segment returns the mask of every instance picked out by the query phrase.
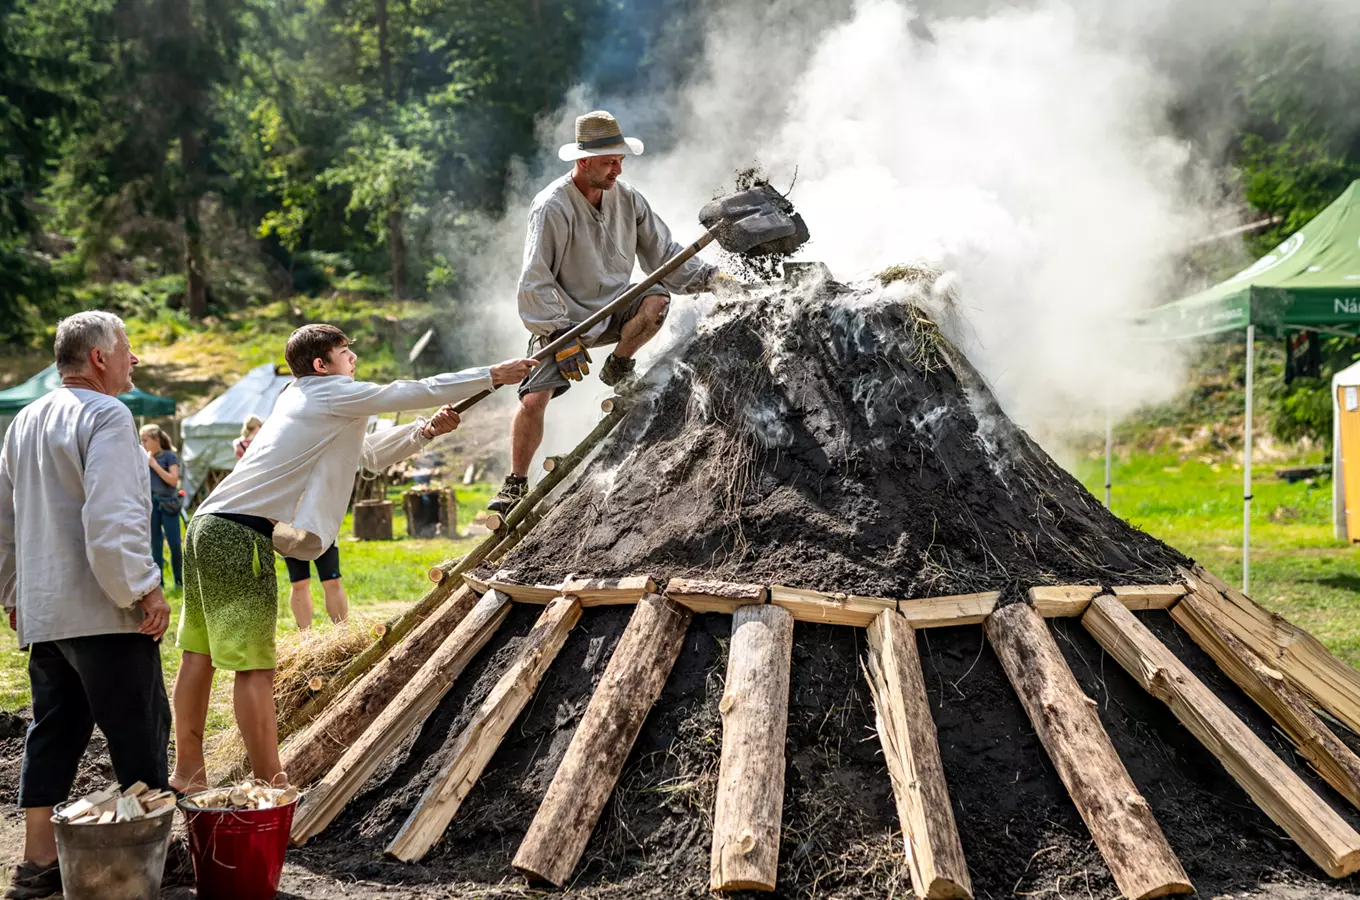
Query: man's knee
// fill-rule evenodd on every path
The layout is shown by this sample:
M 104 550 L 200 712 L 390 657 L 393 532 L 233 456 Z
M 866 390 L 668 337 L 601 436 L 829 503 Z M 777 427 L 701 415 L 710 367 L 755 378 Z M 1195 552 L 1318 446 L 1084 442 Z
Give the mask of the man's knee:
M 670 302 L 670 297 L 665 295 L 652 295 L 644 299 L 639 310 L 639 315 L 642 319 L 645 327 L 650 331 L 659 330 L 663 325 L 669 310 Z
M 520 395 L 520 401 L 521 409 L 527 413 L 537 418 L 541 418 L 546 410 L 553 393 L 551 389 L 530 392 Z

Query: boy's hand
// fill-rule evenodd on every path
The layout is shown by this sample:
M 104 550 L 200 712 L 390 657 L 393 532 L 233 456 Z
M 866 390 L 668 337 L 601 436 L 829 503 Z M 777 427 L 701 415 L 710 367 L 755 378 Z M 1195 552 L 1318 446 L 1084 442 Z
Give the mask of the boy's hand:
M 445 405 L 439 409 L 427 424 L 424 430 L 426 437 L 430 439 L 455 430 L 460 424 L 460 415 L 449 405 Z
M 533 358 L 508 359 L 502 363 L 489 367 L 493 386 L 500 386 L 510 384 L 519 384 L 538 363 Z

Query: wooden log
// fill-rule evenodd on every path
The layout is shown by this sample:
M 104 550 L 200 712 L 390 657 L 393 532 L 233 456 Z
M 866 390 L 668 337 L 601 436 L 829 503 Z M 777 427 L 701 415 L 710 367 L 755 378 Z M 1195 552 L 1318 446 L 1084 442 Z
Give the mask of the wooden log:
M 537 511 L 531 512 L 504 536 L 487 558 L 488 562 L 494 563 L 499 561 L 525 537 L 542 519 L 542 515 Z
M 640 601 L 644 596 L 657 593 L 657 585 L 655 579 L 649 575 L 639 575 L 620 578 L 597 578 L 571 577 L 564 582 L 560 593 L 576 597 L 584 608 L 607 605 L 633 605 Z
M 542 462 L 542 466 L 545 472 L 551 472 L 556 468 L 559 463 L 558 458 L 554 456 L 546 456 Z
M 918 654 L 914 630 L 898 612 L 883 611 L 868 628 L 868 680 L 876 711 L 876 725 L 887 765 L 906 846 L 905 853 L 916 895 L 923 900 L 969 900 L 972 896 L 971 883 L 953 813 Z
M 1016 603 L 998 610 L 987 619 L 985 631 L 1029 718 L 1122 894 L 1129 898 L 1152 898 L 1193 892 L 1193 888 L 1148 805 L 1127 772 L 1097 715 L 1095 704 L 1080 688 L 1041 614 L 1028 604 Z
M 973 594 L 948 596 L 899 601 L 897 608 L 911 626 L 916 629 L 982 623 L 992 611 L 1001 597 L 998 591 Z
M 787 719 L 794 615 L 786 608 L 773 605 L 749 605 L 734 611 L 725 691 L 718 707 L 723 720 L 723 738 L 714 818 L 709 889 L 720 891 L 747 889 L 771 891 L 775 889 L 780 840 L 785 764 L 784 750 Z
M 695 613 L 717 612 L 729 614 L 741 606 L 767 603 L 769 590 L 763 585 L 731 583 L 706 579 L 670 578 L 664 594 L 670 599 L 685 606 Z
M 300 846 L 324 829 L 377 770 L 431 714 L 465 668 L 501 625 L 510 610 L 511 600 L 504 595 L 491 590 L 482 598 L 391 701 L 344 753 L 326 775 L 306 796 L 293 821 L 291 832 L 292 844 Z
M 1356 733 L 1360 733 L 1360 671 L 1337 658 L 1309 633 L 1263 608 L 1199 566 L 1185 574 L 1201 595 L 1219 613 L 1225 627 L 1320 706 Z
M 1171 609 L 1171 616 L 1241 689 L 1254 699 L 1275 721 L 1324 780 L 1354 805 L 1360 808 L 1360 758 L 1328 728 L 1309 706 L 1307 698 L 1226 629 L 1212 607 L 1196 593 L 1190 593 Z
M 580 617 L 582 607 L 574 598 L 558 597 L 548 604 L 531 631 L 522 641 L 516 657 L 456 739 L 448 762 L 435 777 L 385 850 L 389 856 L 408 862 L 420 859 L 442 836 L 498 747 L 505 734 L 532 697 L 541 679 Z
M 464 573 L 463 578 L 466 583 L 479 593 L 495 590 L 507 595 L 515 602 L 539 605 L 545 605 L 563 594 L 562 585 L 523 584 L 510 579 L 506 572 L 498 572 L 491 576 L 484 578 L 472 573 Z
M 1103 592 L 1101 586 L 1073 585 L 1065 586 L 1036 586 L 1028 591 L 1028 600 L 1043 617 L 1064 617 L 1081 615 L 1094 597 Z
M 1112 587 L 1111 592 L 1126 608 L 1137 611 L 1157 609 L 1170 609 L 1187 593 L 1188 589 L 1185 585 L 1133 585 Z
M 770 587 L 770 603 L 788 610 L 796 621 L 866 627 L 885 609 L 896 609 L 897 601 L 889 599 L 868 597 L 839 593 L 832 593 L 775 585 Z
M 477 595 L 465 587 L 418 627 L 403 642 L 306 728 L 293 737 L 283 749 L 281 762 L 291 784 L 306 785 L 331 768 L 345 751 L 371 724 L 431 655 L 457 627 L 478 602 Z
M 599 683 L 542 802 L 514 858 L 513 866 L 532 880 L 545 881 L 560 888 L 566 885 L 612 792 L 637 737 L 680 652 L 692 615 L 688 608 L 650 592 L 639 601 Z
M 1262 810 L 1302 848 L 1327 874 L 1339 878 L 1360 870 L 1360 836 L 1226 706 L 1128 610 L 1110 595 L 1094 599 L 1081 621 L 1103 647 L 1148 691 L 1168 705 L 1183 725 L 1213 753 Z

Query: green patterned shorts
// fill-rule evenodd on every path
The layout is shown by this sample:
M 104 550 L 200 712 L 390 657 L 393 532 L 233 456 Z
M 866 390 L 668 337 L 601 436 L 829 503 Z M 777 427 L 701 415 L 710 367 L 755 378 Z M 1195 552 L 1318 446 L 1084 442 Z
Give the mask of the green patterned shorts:
M 273 544 L 260 533 L 244 525 L 209 514 L 192 518 L 183 543 L 184 605 L 176 640 L 178 649 L 210 656 L 214 668 L 234 671 L 275 669 L 275 631 L 278 603 Z

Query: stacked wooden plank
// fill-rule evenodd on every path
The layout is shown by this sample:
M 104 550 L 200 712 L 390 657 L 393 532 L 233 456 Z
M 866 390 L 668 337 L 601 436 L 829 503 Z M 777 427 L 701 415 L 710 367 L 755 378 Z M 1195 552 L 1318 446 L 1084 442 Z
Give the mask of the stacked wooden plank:
M 172 812 L 176 804 L 175 794 L 168 790 L 152 790 L 143 782 L 138 781 L 124 790 L 116 784 L 87 795 L 54 812 L 55 816 L 70 824 L 83 825 L 98 825 L 152 818 Z

